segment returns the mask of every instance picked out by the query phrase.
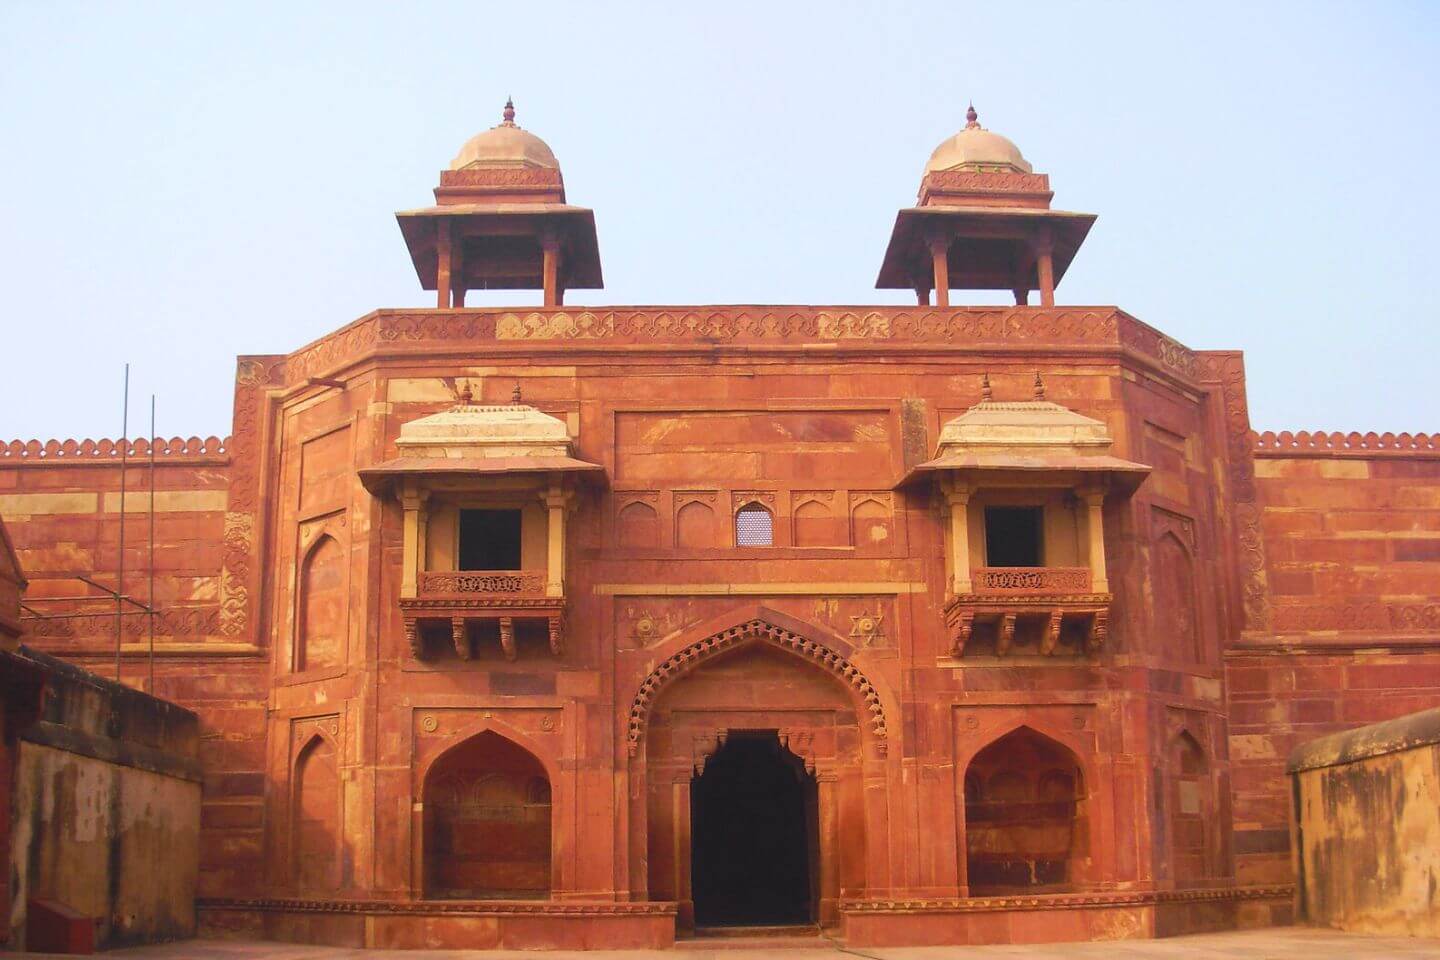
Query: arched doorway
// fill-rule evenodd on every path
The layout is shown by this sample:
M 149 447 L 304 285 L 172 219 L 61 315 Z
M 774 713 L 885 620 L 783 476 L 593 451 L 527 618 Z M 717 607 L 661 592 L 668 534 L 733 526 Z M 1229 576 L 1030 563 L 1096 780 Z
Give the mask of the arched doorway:
M 965 775 L 965 844 L 968 884 L 972 896 L 1038 888 L 1067 889 L 1080 879 L 1088 848 L 1088 829 L 1082 773 L 1075 755 L 1063 745 L 1027 727 L 1020 727 L 985 747 L 971 761 Z
M 438 758 L 427 774 L 423 790 L 425 839 L 423 849 L 426 896 L 434 898 L 488 899 L 547 897 L 551 888 L 551 785 L 543 765 L 533 754 L 501 735 L 487 730 L 468 739 Z
M 815 777 L 806 772 L 803 761 L 780 744 L 776 731 L 730 731 L 725 742 L 691 784 L 692 888 L 696 926 L 809 924 L 814 922 L 818 856 L 817 794 Z
M 1168 758 L 1170 775 L 1169 802 L 1169 815 L 1172 873 L 1178 886 L 1199 885 L 1208 875 L 1207 834 L 1208 794 L 1208 764 L 1203 750 L 1189 731 L 1180 731 L 1171 741 Z
M 848 647 L 817 642 L 801 624 L 771 610 L 762 617 L 726 624 L 716 621 L 719 631 L 695 630 L 695 639 L 659 662 L 638 688 L 629 716 L 629 750 L 638 761 L 630 773 L 642 786 L 632 804 L 632 877 L 650 900 L 676 902 L 678 929 L 696 926 L 692 790 L 732 737 L 777 743 L 802 763 L 804 792 L 813 778 L 814 810 L 792 834 L 807 839 L 806 869 L 812 871 L 805 898 L 812 905 L 807 915 L 795 909 L 785 915 L 828 926 L 840 923 L 840 891 L 862 892 L 875 885 L 870 869 L 880 872 L 886 828 L 885 797 L 865 789 L 868 777 L 880 778 L 888 727 L 878 693 L 863 672 L 848 659 Z M 752 922 L 735 913 L 727 922 L 738 924 Z M 701 886 L 719 882 L 702 876 Z

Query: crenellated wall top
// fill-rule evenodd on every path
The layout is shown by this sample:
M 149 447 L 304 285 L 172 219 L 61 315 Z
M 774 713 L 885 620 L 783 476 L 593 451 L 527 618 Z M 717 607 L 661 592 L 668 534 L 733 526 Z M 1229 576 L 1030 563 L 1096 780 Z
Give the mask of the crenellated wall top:
M 1311 432 L 1268 431 L 1261 433 L 1251 432 L 1250 439 L 1256 456 L 1274 458 L 1305 457 L 1388 458 L 1403 457 L 1440 458 L 1440 433 L 1369 433 Z
M 470 309 L 376 311 L 289 355 L 285 364 L 286 383 L 294 385 L 312 377 L 328 375 L 377 350 L 401 351 L 424 346 L 481 341 L 513 346 L 555 344 L 600 350 L 615 346 L 802 346 L 822 343 L 857 348 L 889 346 L 996 349 L 1090 346 L 1126 348 L 1185 380 L 1196 380 L 1200 368 L 1194 351 L 1114 307 L 971 307 L 967 308 L 742 306 L 669 307 L 546 308 L 521 311 Z
M 91 465 L 118 464 L 122 457 L 122 442 L 111 439 L 17 440 L 0 444 L 0 465 L 43 464 L 50 466 L 62 464 Z M 229 463 L 230 438 L 210 437 L 202 439 L 198 437 L 165 439 L 157 437 L 154 441 L 154 458 L 168 462 L 186 462 Z M 130 439 L 125 455 L 129 460 L 148 460 L 151 454 L 151 442 L 145 438 Z

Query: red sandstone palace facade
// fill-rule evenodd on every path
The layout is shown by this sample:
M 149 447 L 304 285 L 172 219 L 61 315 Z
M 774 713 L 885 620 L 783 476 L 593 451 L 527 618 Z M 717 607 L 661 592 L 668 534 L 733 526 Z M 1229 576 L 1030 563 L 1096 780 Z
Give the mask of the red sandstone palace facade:
M 398 214 L 401 230 L 433 309 L 377 310 L 290 354 L 239 358 L 231 437 L 158 442 L 133 441 L 124 491 L 116 442 L 0 444 L 0 510 L 35 600 L 77 595 L 86 577 L 114 588 L 124 505 L 124 592 L 142 599 L 154 573 L 154 692 L 199 714 L 204 774 L 198 907 L 204 929 L 362 946 L 641 946 L 719 925 L 821 925 L 853 945 L 1118 938 L 1287 921 L 1294 877 L 1283 757 L 1298 741 L 1435 704 L 1440 696 L 1440 439 L 1424 435 L 1254 434 L 1240 352 L 1192 350 L 1115 307 L 1057 305 L 1055 292 L 1095 217 L 1052 209 L 1049 179 L 973 116 L 927 163 L 917 204 L 899 212 L 876 286 L 916 291 L 916 306 L 577 306 L 567 293 L 602 286 L 594 215 L 568 203 L 555 156 L 507 112 L 503 124 L 470 140 L 441 177 L 434 206 Z M 124 683 L 149 687 L 149 617 L 101 600 L 52 603 L 19 624 L 26 644 L 108 673 L 119 643 Z M 541 289 L 540 307 L 465 308 L 467 289 Z M 1016 306 L 952 307 L 951 289 L 1014 290 Z

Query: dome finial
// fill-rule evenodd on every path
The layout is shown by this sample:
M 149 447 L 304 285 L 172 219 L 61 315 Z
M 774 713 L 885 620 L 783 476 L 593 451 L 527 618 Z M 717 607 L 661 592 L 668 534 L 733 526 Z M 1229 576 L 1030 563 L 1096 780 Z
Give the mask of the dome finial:
M 457 393 L 458 406 L 463 407 L 471 406 L 473 402 L 473 391 L 470 383 L 467 379 L 462 384 Z
M 975 128 L 979 126 L 978 121 L 978 114 L 971 101 L 966 112 L 967 128 Z
M 518 404 L 522 403 L 521 385 L 518 379 L 513 387 L 511 400 L 512 404 Z
M 503 123 L 510 125 L 514 124 L 515 111 L 512 98 L 507 95 L 507 99 L 502 113 Z
M 982 382 L 981 386 L 982 402 L 993 402 L 993 397 L 992 390 L 987 371 L 982 374 Z
M 1046 399 L 1045 392 L 1045 385 L 1038 370 L 1035 375 L 1034 386 L 1034 397 L 1036 401 L 1043 401 Z

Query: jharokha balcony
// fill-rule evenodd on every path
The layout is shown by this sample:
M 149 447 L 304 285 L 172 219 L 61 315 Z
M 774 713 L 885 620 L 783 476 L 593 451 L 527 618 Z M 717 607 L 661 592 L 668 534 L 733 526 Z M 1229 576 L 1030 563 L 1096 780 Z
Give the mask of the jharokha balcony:
M 1105 645 L 1111 599 L 1105 556 L 1105 505 L 1129 497 L 1150 472 L 1148 466 L 1114 457 L 1105 424 L 1046 400 L 1044 383 L 1036 373 L 1033 400 L 995 401 L 987 377 L 982 381 L 982 401 L 943 426 L 934 459 L 913 467 L 901 485 L 929 486 L 945 519 L 947 598 L 943 609 L 953 656 L 1043 656 L 1095 654 Z
M 1090 567 L 995 567 L 972 567 L 968 591 L 955 593 L 945 605 L 945 617 L 952 645 L 952 656 L 960 657 L 979 646 L 999 657 L 1028 652 L 1050 657 L 1061 653 L 1094 653 L 1103 647 L 1106 636 L 1111 595 L 1103 590 L 1097 591 Z
M 551 653 L 558 656 L 563 652 L 564 596 L 551 594 L 546 570 L 480 570 L 450 571 L 429 570 L 417 572 L 416 596 L 399 599 L 408 641 L 415 658 L 425 660 L 425 649 L 421 632 L 425 624 L 443 624 L 448 626 L 456 655 L 467 661 L 474 656 L 470 627 L 471 622 L 494 622 L 498 629 L 499 645 L 506 659 L 513 660 L 517 657 L 516 624 L 521 621 L 538 621 L 543 624 Z

